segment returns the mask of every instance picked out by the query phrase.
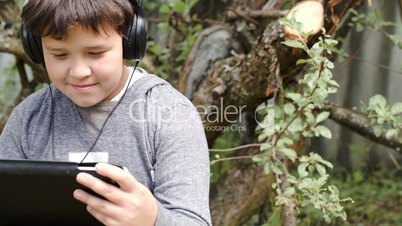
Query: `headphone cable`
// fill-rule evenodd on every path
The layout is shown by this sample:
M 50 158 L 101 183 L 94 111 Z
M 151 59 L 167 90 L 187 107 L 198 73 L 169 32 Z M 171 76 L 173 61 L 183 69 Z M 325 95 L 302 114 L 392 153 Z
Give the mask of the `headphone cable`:
M 51 120 L 51 136 L 52 152 L 52 156 L 54 160 L 56 160 L 55 149 L 55 133 L 54 131 L 55 127 L 54 118 L 55 112 L 54 99 L 52 90 L 50 76 L 49 78 L 48 73 L 46 69 L 46 65 L 44 61 L 43 61 L 42 65 L 45 71 L 46 76 L 47 80 L 50 96 Z
M 83 163 L 85 159 L 93 149 L 95 146 L 100 137 L 107 122 L 116 109 L 120 104 L 125 96 L 130 86 L 131 81 L 134 74 L 137 68 L 139 61 L 134 61 L 136 62 L 133 70 L 128 81 L 127 87 L 126 88 L 123 94 L 116 105 L 114 107 L 107 117 L 103 123 L 97 136 L 95 140 L 83 158 L 79 164 L 79 165 Z M 51 138 L 53 159 L 56 160 L 55 147 L 55 131 L 54 133 L 55 127 L 55 122 L 54 124 L 55 118 L 55 114 L 54 97 L 52 91 L 51 82 L 49 77 L 44 62 L 43 65 L 44 69 L 45 67 L 45 72 L 47 76 L 48 82 L 48 86 L 50 95 L 51 107 L 51 124 L 52 130 L 51 128 L 52 133 Z
M 93 149 L 98 141 L 100 136 L 102 133 L 105 126 L 109 119 L 116 109 L 120 104 L 125 96 L 130 86 L 131 81 L 134 74 L 138 65 L 139 61 L 134 61 L 136 62 L 133 70 L 128 81 L 127 87 L 126 88 L 123 94 L 116 105 L 114 107 L 107 117 L 103 123 L 95 140 L 92 145 L 87 152 L 79 164 L 80 166 L 84 161 L 85 159 Z

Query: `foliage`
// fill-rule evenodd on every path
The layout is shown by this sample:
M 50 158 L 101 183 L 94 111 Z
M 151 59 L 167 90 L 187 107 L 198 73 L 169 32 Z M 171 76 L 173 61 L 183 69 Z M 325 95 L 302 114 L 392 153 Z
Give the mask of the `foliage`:
M 390 172 L 384 171 L 367 173 L 363 168 L 359 168 L 344 177 L 339 176 L 340 169 L 336 170 L 339 172 L 332 172 L 327 182 L 333 184 L 339 188 L 341 196 L 351 196 L 359 204 L 355 205 L 350 202 L 345 202 L 344 207 L 348 217 L 346 221 L 335 219 L 330 223 L 326 223 L 322 217 L 322 213 L 318 210 L 312 207 L 307 207 L 300 210 L 300 214 L 297 222 L 299 226 L 309 226 L 313 225 L 328 226 L 388 226 L 401 225 L 402 221 L 402 215 L 400 214 L 402 210 L 402 183 L 397 183 L 401 179 L 396 172 Z M 251 226 L 264 224 L 271 226 L 281 226 L 280 217 L 273 202 L 268 200 L 266 204 L 267 207 L 265 219 L 262 223 L 258 219 L 262 217 L 257 213 L 244 225 Z
M 365 13 L 360 13 L 354 9 L 350 9 L 349 12 L 354 15 L 353 16 L 351 20 L 350 26 L 351 26 L 355 27 L 356 31 L 360 32 L 367 29 L 374 31 L 380 32 L 390 39 L 393 43 L 396 46 L 400 49 L 402 49 L 402 40 L 401 38 L 386 31 L 386 28 L 399 26 L 395 23 L 394 22 L 386 21 L 383 20 L 381 14 L 378 9 L 372 10 Z
M 387 104 L 387 99 L 383 96 L 378 94 L 370 98 L 368 106 L 362 104 L 362 111 L 366 113 L 370 120 L 370 122 L 373 127 L 374 132 L 376 136 L 380 136 L 386 129 L 385 136 L 388 139 L 400 139 L 402 124 L 402 119 L 401 115 L 402 111 L 402 103 L 400 102 L 392 104 Z
M 330 116 L 328 112 L 315 113 L 314 110 L 322 107 L 328 95 L 337 91 L 338 83 L 332 79 L 332 71 L 334 65 L 327 57 L 338 42 L 324 35 L 310 48 L 305 41 L 309 34 L 302 33 L 302 26 L 293 19 L 284 19 L 280 20 L 281 24 L 288 26 L 298 31 L 300 35 L 298 40 L 288 40 L 282 43 L 290 47 L 303 49 L 308 54 L 309 58 L 300 60 L 296 64 L 306 64 L 307 72 L 299 82 L 299 90 L 297 91 L 287 89 L 284 91 L 285 101 L 275 108 L 275 124 L 273 129 L 266 125 L 259 126 L 256 130 L 260 133 L 258 140 L 265 143 L 261 146 L 262 153 L 252 159 L 264 168 L 265 173 L 273 173 L 276 177 L 276 182 L 273 186 L 277 193 L 274 205 L 284 207 L 294 203 L 298 211 L 302 208 L 309 206 L 319 209 L 326 222 L 330 222 L 333 217 L 340 217 L 346 221 L 346 213 L 341 203 L 351 201 L 351 198 L 340 199 L 338 187 L 332 185 L 326 186 L 328 178 L 327 169 L 333 167 L 331 163 L 322 159 L 318 154 L 314 153 L 298 157 L 294 148 L 302 139 L 317 137 L 331 138 L 330 129 L 320 124 Z M 287 160 L 297 165 L 297 175 L 289 174 L 286 164 Z M 273 118 L 268 113 L 265 118 Z
M 331 182 L 340 188 L 344 196 L 352 196 L 353 198 L 359 205 L 352 205 L 349 203 L 345 203 L 345 209 L 348 215 L 348 218 L 346 222 L 335 221 L 330 224 L 324 224 L 320 218 L 319 213 L 312 209 L 304 209 L 304 218 L 301 220 L 299 225 L 341 225 L 349 226 L 353 225 L 370 226 L 379 225 L 383 226 L 400 225 L 402 222 L 401 208 L 402 200 L 402 183 L 395 183 L 400 180 L 396 174 L 387 172 L 376 172 L 372 174 L 365 173 L 362 169 L 358 169 L 344 179 L 339 179 L 336 174 L 330 177 Z
M 175 0 L 164 3 L 159 9 L 159 13 L 161 14 L 161 21 L 157 27 L 161 34 L 168 34 L 172 32 L 172 29 L 177 32 L 179 37 L 172 37 L 177 40 L 173 40 L 175 44 L 172 46 L 167 47 L 166 45 L 158 43 L 158 40 L 148 41 L 148 49 L 155 59 L 154 60 L 158 63 L 157 70 L 159 75 L 164 78 L 170 78 L 172 73 L 176 74 L 180 73 L 183 63 L 186 60 L 191 49 L 196 40 L 198 34 L 204 28 L 200 23 L 192 27 L 191 20 L 196 19 L 190 15 L 190 11 L 194 5 L 199 1 L 197 0 Z

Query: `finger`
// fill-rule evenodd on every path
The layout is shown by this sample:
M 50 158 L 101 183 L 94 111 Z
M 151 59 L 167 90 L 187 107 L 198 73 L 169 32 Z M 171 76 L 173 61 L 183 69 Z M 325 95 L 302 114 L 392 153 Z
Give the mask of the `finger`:
M 88 206 L 86 207 L 88 208 L 86 208 L 89 213 L 99 221 L 103 224 L 106 225 L 107 225 L 106 220 L 107 222 L 106 218 L 107 219 L 105 215 L 104 215 L 98 211 L 95 210 Z
M 117 183 L 118 183 L 121 189 L 128 192 L 134 191 L 138 186 L 140 186 L 139 182 L 127 171 L 119 167 L 104 163 L 98 163 L 96 166 L 96 172 L 103 176 L 105 176 L 113 180 Z
M 94 209 L 89 206 L 87 206 L 87 211 L 94 217 L 103 224 L 106 225 L 110 226 L 111 225 L 118 225 L 118 222 L 112 218 L 111 218 L 107 216 L 101 212 L 98 211 Z
M 123 191 L 119 188 L 113 185 L 107 183 L 89 174 L 85 173 L 79 173 L 77 176 L 77 182 L 78 182 L 109 201 L 117 204 L 122 203 L 126 200 L 126 196 L 124 191 Z
M 92 209 L 98 213 L 98 215 L 102 214 L 104 219 L 108 218 L 117 219 L 121 211 L 120 207 L 119 207 L 112 203 L 105 200 L 92 195 L 80 189 L 76 189 L 73 194 L 74 198 L 82 202 Z M 100 221 L 101 219 L 96 218 Z M 104 221 L 103 219 L 102 222 Z

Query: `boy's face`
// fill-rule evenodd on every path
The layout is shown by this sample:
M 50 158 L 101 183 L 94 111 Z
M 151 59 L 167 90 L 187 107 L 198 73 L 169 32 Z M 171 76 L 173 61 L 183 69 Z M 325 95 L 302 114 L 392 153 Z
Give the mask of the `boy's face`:
M 110 100 L 122 90 L 128 78 L 128 68 L 124 66 L 122 48 L 122 36 L 117 33 L 112 27 L 106 25 L 99 29 L 99 34 L 94 33 L 91 29 L 85 29 L 78 24 L 69 30 L 65 39 L 57 40 L 48 36 L 42 38 L 42 42 L 45 62 L 47 71 L 50 79 L 60 91 L 68 97 L 77 105 L 83 107 L 90 107 L 104 100 Z

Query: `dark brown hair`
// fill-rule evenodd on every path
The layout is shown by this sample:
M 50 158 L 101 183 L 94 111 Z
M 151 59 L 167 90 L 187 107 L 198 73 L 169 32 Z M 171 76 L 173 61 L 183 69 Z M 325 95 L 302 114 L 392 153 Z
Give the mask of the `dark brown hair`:
M 129 0 L 29 0 L 25 6 L 23 7 L 21 17 L 28 31 L 39 37 L 42 36 L 50 36 L 57 39 L 64 39 L 67 35 L 68 29 L 75 25 L 79 24 L 85 29 L 90 29 L 99 35 L 99 28 L 106 24 L 112 26 L 118 33 L 124 37 L 126 35 L 128 27 L 133 20 L 134 16 L 133 7 Z

